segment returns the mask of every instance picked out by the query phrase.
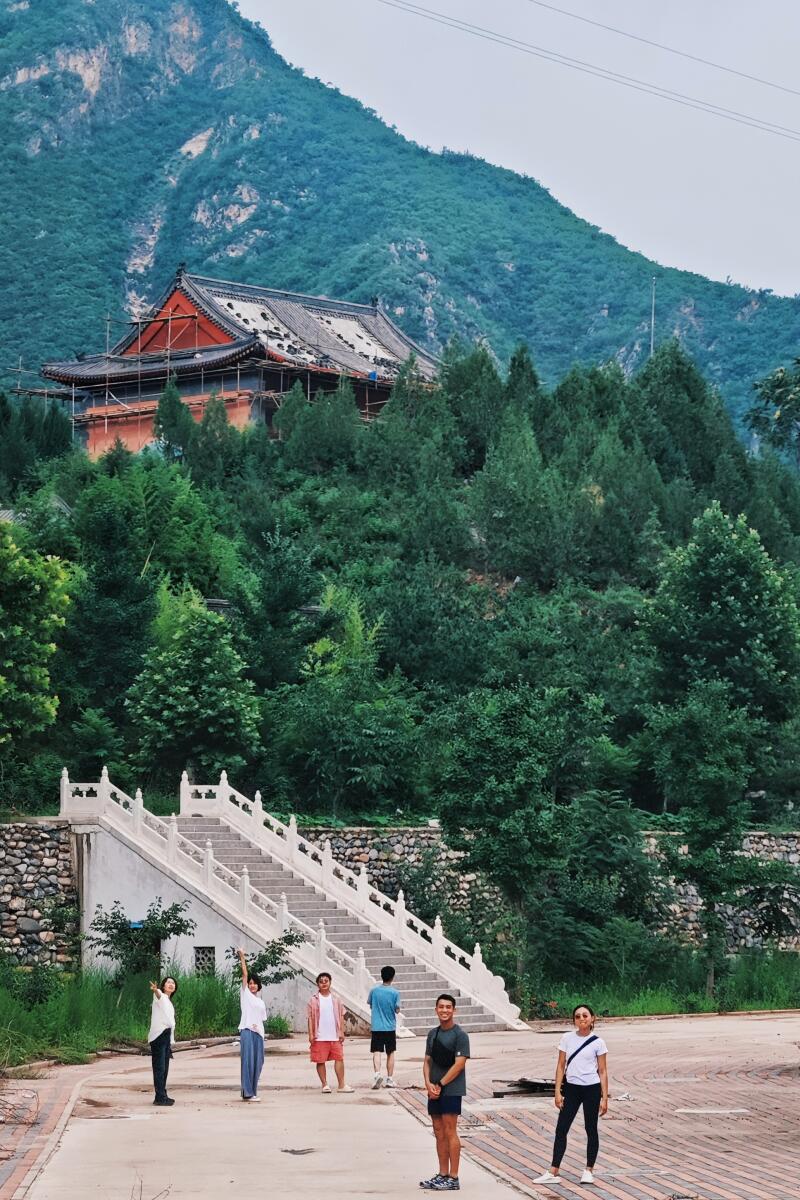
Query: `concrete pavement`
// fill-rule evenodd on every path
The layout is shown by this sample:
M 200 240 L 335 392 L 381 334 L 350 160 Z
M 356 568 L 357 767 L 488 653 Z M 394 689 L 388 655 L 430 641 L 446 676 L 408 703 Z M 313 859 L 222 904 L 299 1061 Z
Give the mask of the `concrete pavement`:
M 60 1143 L 37 1180 L 14 1200 L 19 1200 L 109 1200 L 174 1200 L 184 1198 L 216 1200 L 234 1190 L 314 1200 L 375 1195 L 387 1200 L 419 1194 L 418 1182 L 438 1170 L 430 1129 L 411 1118 L 389 1091 L 371 1092 L 372 1071 L 366 1039 L 347 1040 L 348 1081 L 358 1089 L 354 1095 L 322 1095 L 302 1041 L 269 1044 L 259 1104 L 243 1103 L 239 1096 L 237 1055 L 228 1047 L 178 1054 L 171 1063 L 169 1089 L 177 1104 L 171 1109 L 153 1108 L 149 1059 L 136 1059 L 86 1081 Z M 462 1187 L 483 1200 L 511 1200 L 513 1189 L 470 1160 L 462 1163 Z M 417 1083 L 421 1069 L 422 1039 L 402 1041 L 403 1080 Z

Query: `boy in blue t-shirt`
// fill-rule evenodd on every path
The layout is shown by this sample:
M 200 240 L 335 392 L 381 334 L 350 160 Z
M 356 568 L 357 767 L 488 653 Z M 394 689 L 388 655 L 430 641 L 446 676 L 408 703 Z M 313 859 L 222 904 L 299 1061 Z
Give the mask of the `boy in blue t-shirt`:
M 372 988 L 368 997 L 368 1004 L 371 1010 L 371 1049 L 375 1074 L 372 1087 L 377 1090 L 382 1084 L 388 1088 L 396 1087 L 393 1077 L 396 1043 L 396 1020 L 400 1007 L 400 994 L 392 985 L 395 975 L 395 969 L 389 965 L 381 969 L 381 985 Z M 381 1054 L 386 1053 L 386 1075 L 385 1080 L 381 1072 Z

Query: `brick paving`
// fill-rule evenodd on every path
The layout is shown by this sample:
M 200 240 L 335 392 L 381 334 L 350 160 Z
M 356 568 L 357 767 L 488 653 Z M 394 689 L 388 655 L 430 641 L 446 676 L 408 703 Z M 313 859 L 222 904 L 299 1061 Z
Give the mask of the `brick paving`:
M 601 1147 L 594 1188 L 577 1184 L 585 1162 L 585 1136 L 580 1115 L 573 1126 L 562 1170 L 564 1182 L 557 1187 L 535 1186 L 532 1181 L 549 1163 L 557 1114 L 551 1097 L 492 1099 L 493 1080 L 527 1076 L 552 1078 L 561 1026 L 541 1026 L 525 1044 L 504 1050 L 496 1035 L 473 1037 L 468 1101 L 461 1127 L 466 1154 L 528 1195 L 544 1197 L 594 1197 L 605 1200 L 800 1200 L 800 1017 L 757 1015 L 608 1022 L 601 1029 L 608 1046 L 611 1097 L 608 1116 L 600 1122 Z M 422 1121 L 428 1120 L 422 1091 L 403 1090 L 397 1100 Z
M 46 1148 L 72 1098 L 76 1085 L 130 1063 L 127 1057 L 108 1056 L 88 1065 L 46 1068 L 35 1071 L 32 1078 L 14 1076 L 0 1081 L 0 1093 L 7 1104 L 13 1104 L 13 1118 L 0 1126 L 0 1200 L 13 1200 L 24 1192 L 25 1181 Z

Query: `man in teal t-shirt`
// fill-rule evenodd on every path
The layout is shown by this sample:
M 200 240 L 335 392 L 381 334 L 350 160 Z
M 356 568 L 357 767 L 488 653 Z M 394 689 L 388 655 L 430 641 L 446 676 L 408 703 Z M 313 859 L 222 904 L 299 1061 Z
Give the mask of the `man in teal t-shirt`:
M 368 1004 L 371 1010 L 371 1049 L 375 1074 L 372 1089 L 380 1088 L 382 1084 L 388 1088 L 396 1087 L 393 1076 L 396 1047 L 396 1020 L 400 1007 L 400 994 L 392 985 L 395 975 L 395 969 L 389 965 L 381 969 L 381 985 L 372 988 L 368 997 Z M 386 1053 L 386 1076 L 384 1080 L 381 1070 L 381 1055 Z

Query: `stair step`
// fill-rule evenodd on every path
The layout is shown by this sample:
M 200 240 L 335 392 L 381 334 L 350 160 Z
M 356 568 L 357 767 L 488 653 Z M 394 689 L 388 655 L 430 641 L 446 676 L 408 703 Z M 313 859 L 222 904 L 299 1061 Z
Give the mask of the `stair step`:
M 397 970 L 396 984 L 401 993 L 403 1018 L 408 1028 L 423 1034 L 435 1024 L 434 1008 L 436 997 L 442 992 L 450 992 L 458 999 L 457 1020 L 468 1031 L 504 1029 L 505 1025 L 466 997 L 443 976 L 394 944 L 391 936 L 370 925 L 368 920 L 348 911 L 345 903 L 326 896 L 323 891 L 218 818 L 198 817 L 178 817 L 179 833 L 202 849 L 210 840 L 214 858 L 238 874 L 246 866 L 252 887 L 276 902 L 285 894 L 290 916 L 315 929 L 322 919 L 330 945 L 354 958 L 362 949 L 367 968 L 376 978 L 382 966 L 391 963 Z

